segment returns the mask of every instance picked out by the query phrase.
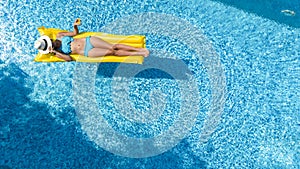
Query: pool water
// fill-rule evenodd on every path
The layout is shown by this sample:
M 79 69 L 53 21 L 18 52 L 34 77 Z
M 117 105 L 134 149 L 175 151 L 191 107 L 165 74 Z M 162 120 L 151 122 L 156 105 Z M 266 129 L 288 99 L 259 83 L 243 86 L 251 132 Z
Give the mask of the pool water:
M 245 0 L 214 0 L 220 2 L 221 2 L 234 7 L 241 9 L 247 12 L 255 13 L 255 14 L 275 21 L 279 23 L 286 24 L 293 27 L 299 28 L 300 26 L 300 15 L 298 14 L 300 7 L 300 1 L 298 0 L 293 1 L 279 0 L 273 1 L 275 0 L 252 0 L 250 4 L 249 1 Z M 289 11 L 285 12 L 283 12 L 287 10 Z M 287 12 L 290 11 L 294 13 Z
M 300 168 L 300 64 L 299 57 L 300 43 L 298 27 L 245 9 L 209 0 L 136 1 L 132 0 L 106 1 L 19 1 L 0 1 L 0 79 L 1 86 L 0 117 L 0 168 L 167 168 Z M 141 34 L 147 36 L 147 46 L 151 53 L 142 65 L 115 63 L 37 63 L 32 61 L 37 52 L 33 47 L 34 40 L 39 36 L 37 28 L 41 26 L 72 30 L 72 22 L 81 17 L 80 31 L 103 32 L 118 34 Z M 294 4 L 296 14 L 300 9 Z

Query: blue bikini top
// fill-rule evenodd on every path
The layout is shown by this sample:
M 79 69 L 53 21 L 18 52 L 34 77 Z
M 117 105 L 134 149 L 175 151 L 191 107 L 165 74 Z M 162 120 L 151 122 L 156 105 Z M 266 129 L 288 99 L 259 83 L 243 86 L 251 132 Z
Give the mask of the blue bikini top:
M 71 47 L 71 42 L 75 41 L 74 40 L 72 37 L 68 36 L 63 36 L 65 37 L 62 37 L 61 41 L 61 45 L 60 49 L 63 53 L 68 54 L 70 54 L 72 52 Z

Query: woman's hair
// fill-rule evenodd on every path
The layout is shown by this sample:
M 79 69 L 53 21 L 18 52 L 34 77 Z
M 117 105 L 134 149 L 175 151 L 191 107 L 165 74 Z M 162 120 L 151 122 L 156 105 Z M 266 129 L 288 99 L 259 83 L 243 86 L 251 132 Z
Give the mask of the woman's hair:
M 52 40 L 53 49 L 58 50 L 59 49 L 61 45 L 61 41 L 56 39 L 57 40 Z

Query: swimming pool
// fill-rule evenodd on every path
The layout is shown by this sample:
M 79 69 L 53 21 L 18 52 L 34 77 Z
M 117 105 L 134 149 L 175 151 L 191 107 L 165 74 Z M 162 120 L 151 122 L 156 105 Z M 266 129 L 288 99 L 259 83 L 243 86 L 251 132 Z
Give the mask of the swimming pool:
M 299 150 L 300 111 L 299 28 L 283 24 L 218 2 L 206 0 L 200 1 L 138 1 L 67 1 L 56 2 L 36 1 L 10 1 L 0 1 L 0 38 L 1 91 L 0 118 L 1 134 L 0 165 L 12 168 L 300 168 L 300 157 Z M 103 63 L 99 64 L 69 63 L 36 63 L 32 61 L 37 51 L 32 48 L 34 40 L 39 36 L 36 28 L 40 26 L 71 29 L 73 19 L 81 17 L 83 23 L 79 31 L 101 31 L 118 34 L 145 34 L 151 54 L 142 65 Z
M 271 19 L 279 23 L 286 24 L 293 27 L 299 28 L 300 26 L 300 16 L 296 13 L 299 11 L 300 5 L 299 0 L 294 1 L 276 0 L 277 1 L 269 0 L 254 0 L 250 3 L 246 0 L 215 0 L 226 4 L 232 6 L 236 7 L 243 10 L 247 12 L 255 13 L 257 15 L 267 18 Z

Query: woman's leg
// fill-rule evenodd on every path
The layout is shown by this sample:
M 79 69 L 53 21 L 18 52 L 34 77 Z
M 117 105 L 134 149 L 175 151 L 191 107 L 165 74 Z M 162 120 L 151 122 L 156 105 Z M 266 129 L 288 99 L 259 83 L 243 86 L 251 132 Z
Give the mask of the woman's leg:
M 149 51 L 145 48 L 138 48 L 126 45 L 120 44 L 111 44 L 97 37 L 93 37 L 93 35 L 90 39 L 90 43 L 93 45 L 95 50 L 92 52 L 91 56 L 90 55 L 90 51 L 89 54 L 90 57 L 95 57 L 111 55 L 122 56 L 134 56 L 141 55 L 146 57 L 149 55 Z M 98 55 L 96 54 L 96 50 L 98 53 L 99 51 Z M 91 52 L 93 50 L 92 48 Z
M 90 42 L 94 48 L 110 49 L 112 50 L 113 48 L 113 44 L 111 44 L 97 37 L 93 37 L 93 35 L 90 39 Z
M 88 57 L 92 57 L 92 58 L 104 56 L 112 55 L 114 54 L 113 50 L 106 49 L 100 48 L 95 48 L 91 49 L 88 53 Z
M 114 50 L 98 48 L 95 48 L 91 49 L 88 53 L 88 57 L 97 57 L 113 55 L 114 56 L 145 56 L 145 52 L 143 51 L 134 51 L 118 50 Z
M 116 50 L 120 50 L 135 51 L 145 51 L 143 49 L 145 48 L 138 48 L 127 45 L 121 44 L 115 44 L 114 46 L 113 44 L 113 49 Z
M 116 52 L 120 51 L 120 53 L 123 53 L 125 51 L 135 52 L 139 54 L 136 55 L 141 55 L 146 57 L 150 54 L 149 53 L 148 49 L 144 48 L 138 48 L 122 44 L 115 44 L 113 47 L 113 48 Z
M 144 51 L 134 51 L 120 50 L 115 50 L 114 53 L 115 56 L 145 56 L 145 57 L 147 56 Z
M 121 44 L 111 44 L 101 39 L 102 38 L 94 37 L 92 36 L 90 39 L 91 44 L 96 48 L 110 49 L 119 50 L 136 51 L 144 51 L 144 48 L 138 48 L 127 45 Z

